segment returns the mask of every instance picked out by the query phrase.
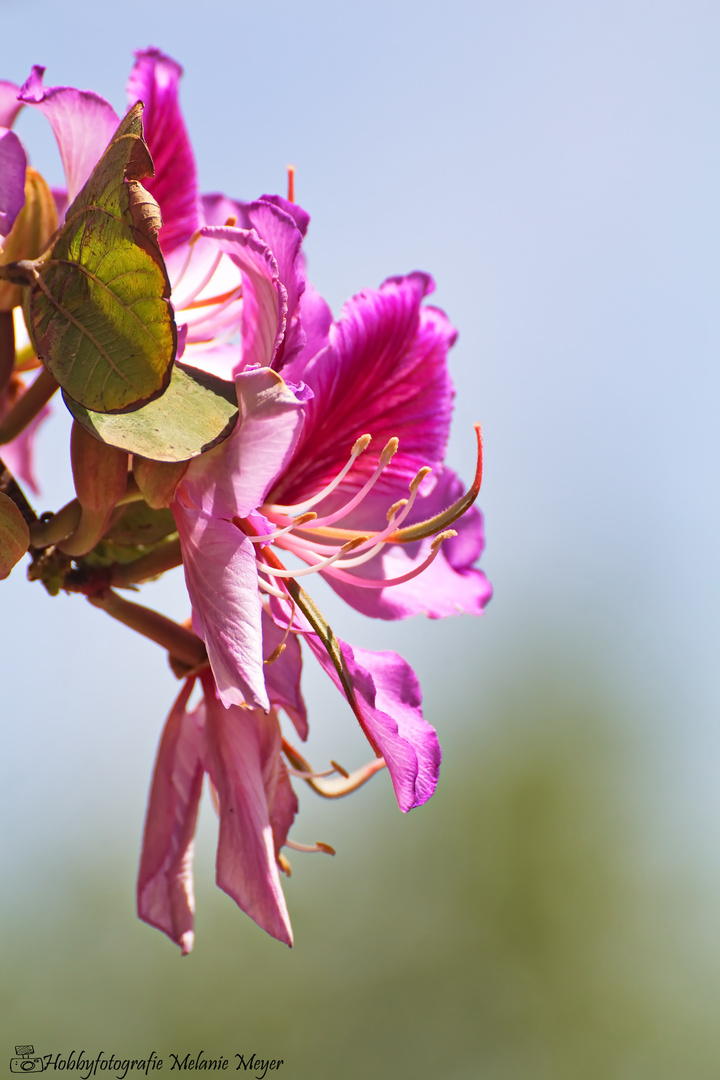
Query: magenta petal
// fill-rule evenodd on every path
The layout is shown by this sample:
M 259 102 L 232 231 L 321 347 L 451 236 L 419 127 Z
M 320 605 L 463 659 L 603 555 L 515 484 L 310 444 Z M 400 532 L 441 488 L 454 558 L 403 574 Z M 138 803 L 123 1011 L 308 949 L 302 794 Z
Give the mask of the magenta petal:
M 20 141 L 15 133 L 0 126 L 0 236 L 7 236 L 11 230 L 17 216 L 25 203 L 25 190 L 26 156 Z
M 262 504 L 268 490 L 293 453 L 303 422 L 304 394 L 287 386 L 280 375 L 267 368 L 241 372 L 235 379 L 240 414 L 236 430 L 221 445 L 191 462 L 185 477 L 184 485 L 192 501 L 206 513 L 230 519 L 236 516 L 244 518 Z
M 285 633 L 263 609 L 262 619 L 263 635 L 263 654 L 266 660 L 284 640 L 285 647 L 280 656 L 270 664 L 265 664 L 265 677 L 268 694 L 272 705 L 285 710 L 302 740 L 306 740 L 308 733 L 307 712 L 301 690 L 302 659 L 301 650 L 296 635 Z
M 205 643 L 221 701 L 228 706 L 246 703 L 268 710 L 269 702 L 265 686 L 262 651 L 261 608 L 258 593 L 257 572 L 253 545 L 237 527 L 225 520 L 208 516 L 186 502 L 187 494 L 182 483 L 172 507 L 181 542 L 186 583 L 193 608 L 193 625 Z
M 66 175 L 69 202 L 71 203 L 88 178 L 92 170 L 105 150 L 119 123 L 119 118 L 107 101 L 92 91 L 81 91 L 66 87 L 45 88 L 41 83 L 45 68 L 34 66 L 31 74 L 21 90 L 20 98 L 25 104 L 37 107 L 49 120 L 58 143 Z
M 11 128 L 16 117 L 22 106 L 22 102 L 17 99 L 20 92 L 20 87 L 14 83 L 4 80 L 0 80 L 0 127 Z
M 146 179 L 143 183 L 160 205 L 164 222 L 159 235 L 163 250 L 168 253 L 187 240 L 199 226 L 197 176 L 193 152 L 179 105 L 178 86 L 182 71 L 181 66 L 156 48 L 136 52 L 136 61 L 129 78 L 127 88 L 129 105 L 141 100 L 145 107 L 143 118 L 144 135 L 152 156 L 155 168 L 155 177 Z
M 412 669 L 402 657 L 392 652 L 372 652 L 339 642 L 354 689 L 358 710 L 357 717 L 373 748 L 383 756 L 389 771 L 399 806 L 405 812 L 426 802 L 435 791 L 441 759 L 441 751 L 435 730 L 422 717 L 420 685 Z M 323 667 L 339 689 L 340 681 L 334 666 L 318 637 L 309 633 L 305 638 Z
M 193 943 L 194 905 L 192 863 L 195 830 L 203 778 L 203 736 L 201 728 L 201 710 L 189 715 L 185 709 L 194 682 L 191 678 L 185 684 L 169 715 L 160 741 L 149 798 L 137 887 L 138 917 L 164 932 L 181 947 L 183 954 L 190 953 Z
M 233 707 L 226 709 L 209 694 L 206 684 L 207 729 L 207 769 L 218 793 L 220 822 L 217 861 L 217 883 L 262 929 L 288 945 L 292 945 L 292 931 L 278 872 L 271 814 L 275 803 L 277 827 L 285 833 L 288 808 L 280 756 L 281 739 L 275 714 L 267 716 L 260 711 Z
M 435 308 L 421 306 L 422 299 L 433 287 L 429 276 L 418 273 L 386 282 L 379 290 L 367 290 L 349 301 L 329 332 L 330 347 L 309 361 L 303 369 L 299 360 L 292 367 L 292 378 L 302 377 L 316 395 L 310 406 L 303 441 L 281 490 L 282 502 L 297 502 L 320 488 L 339 471 L 358 436 L 367 432 L 373 436 L 373 447 L 358 460 L 352 479 L 365 478 L 374 470 L 380 451 L 390 437 L 399 437 L 399 450 L 383 477 L 380 487 L 393 480 L 408 483 L 421 466 L 438 464 L 444 456 L 451 414 L 452 388 L 447 369 L 447 354 L 457 335 L 444 314 Z

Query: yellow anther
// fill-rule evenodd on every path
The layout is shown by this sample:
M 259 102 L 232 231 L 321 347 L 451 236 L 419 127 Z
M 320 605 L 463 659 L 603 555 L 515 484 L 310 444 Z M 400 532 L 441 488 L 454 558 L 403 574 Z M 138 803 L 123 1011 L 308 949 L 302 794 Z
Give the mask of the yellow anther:
M 438 534 L 431 543 L 431 551 L 435 552 L 445 540 L 457 536 L 457 531 L 450 529 Z
M 282 642 L 274 649 L 268 658 L 264 660 L 264 664 L 268 666 L 275 662 L 286 649 L 286 643 Z
M 417 490 L 424 479 L 432 472 L 431 468 L 426 466 L 420 469 L 409 485 L 410 491 L 414 494 Z
M 372 437 L 368 434 L 364 434 L 358 438 L 354 444 L 351 452 L 352 456 L 356 456 L 364 452 L 370 443 Z
M 407 499 L 400 499 L 388 509 L 386 517 L 389 523 L 403 507 L 407 505 L 408 501 Z
M 385 446 L 380 456 L 379 465 L 385 467 L 389 462 L 397 451 L 399 444 L 399 439 L 396 437 L 392 437 Z

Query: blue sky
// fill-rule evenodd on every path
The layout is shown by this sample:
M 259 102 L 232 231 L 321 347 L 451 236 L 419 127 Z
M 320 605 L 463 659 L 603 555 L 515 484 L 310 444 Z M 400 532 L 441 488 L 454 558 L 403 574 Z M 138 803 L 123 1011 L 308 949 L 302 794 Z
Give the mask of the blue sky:
M 488 710 L 503 696 L 497 671 L 521 681 L 520 658 L 573 643 L 606 682 L 609 693 L 635 710 L 658 783 L 668 783 L 669 812 L 685 824 L 684 840 L 708 853 L 718 824 L 717 646 L 718 256 L 718 7 L 703 2 L 423 2 L 309 3 L 165 2 L 100 5 L 73 0 L 1 0 L 5 77 L 22 83 L 33 63 L 47 65 L 46 82 L 94 88 L 121 108 L 133 49 L 155 43 L 184 64 L 183 104 L 205 189 L 244 198 L 284 188 L 286 163 L 297 166 L 297 199 L 313 215 L 307 246 L 310 276 L 337 312 L 347 295 L 416 267 L 435 275 L 436 298 L 461 331 L 452 360 L 458 407 L 449 460 L 468 477 L 472 471 L 472 421 L 485 425 L 486 469 L 482 502 L 487 518 L 486 568 L 497 593 L 482 623 L 370 625 L 326 601 L 344 635 L 368 647 L 397 648 L 414 660 L 426 689 L 429 717 L 442 728 L 446 678 L 478 668 L 478 701 Z M 71 846 L 100 824 L 116 836 L 130 819 L 135 844 L 152 752 L 175 686 L 158 654 L 74 598 L 51 601 L 18 570 L 3 586 L 5 654 L 0 801 L 14 828 L 3 839 L 7 860 L 25 857 L 43 843 Z M 48 480 L 38 510 L 57 508 L 71 494 L 64 459 L 68 424 L 58 416 L 39 447 L 40 472 Z M 59 159 L 40 116 L 23 114 L 18 127 L 35 165 L 59 183 Z M 182 586 L 169 580 L 157 589 L 166 610 L 185 616 Z M 351 735 L 324 732 L 318 744 L 329 755 L 337 738 L 350 757 L 363 751 Z M 318 714 L 334 706 L 319 680 L 310 680 Z

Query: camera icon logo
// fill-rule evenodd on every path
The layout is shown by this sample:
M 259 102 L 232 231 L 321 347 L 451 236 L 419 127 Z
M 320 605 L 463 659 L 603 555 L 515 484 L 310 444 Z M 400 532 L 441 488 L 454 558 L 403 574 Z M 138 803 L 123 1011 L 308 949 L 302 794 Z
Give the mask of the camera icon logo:
M 34 1057 L 34 1047 L 32 1044 L 15 1046 L 16 1057 L 10 1059 L 10 1071 L 14 1073 L 27 1073 L 40 1072 L 44 1070 L 44 1063 L 41 1057 Z

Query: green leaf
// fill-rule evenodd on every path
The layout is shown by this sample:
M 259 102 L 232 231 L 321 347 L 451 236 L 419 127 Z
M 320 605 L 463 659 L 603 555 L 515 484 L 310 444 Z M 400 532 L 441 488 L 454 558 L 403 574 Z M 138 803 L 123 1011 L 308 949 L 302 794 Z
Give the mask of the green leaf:
M 157 238 L 161 220 L 158 205 L 138 180 L 154 174 L 152 160 L 142 136 L 142 103 L 136 104 L 122 121 L 104 154 L 70 208 L 49 257 L 36 265 L 31 291 L 30 311 L 33 334 L 39 355 L 65 392 L 82 406 L 100 412 L 117 412 L 138 406 L 163 393 L 168 384 L 177 348 L 177 330 L 169 298 L 170 286 Z
M 120 414 L 111 414 L 88 410 L 64 394 L 65 402 L 75 419 L 100 440 L 125 451 L 158 461 L 177 462 L 189 460 L 210 449 L 230 435 L 235 425 L 238 410 L 234 384 L 176 362 L 173 368 L 170 384 L 163 395 L 134 411 Z

